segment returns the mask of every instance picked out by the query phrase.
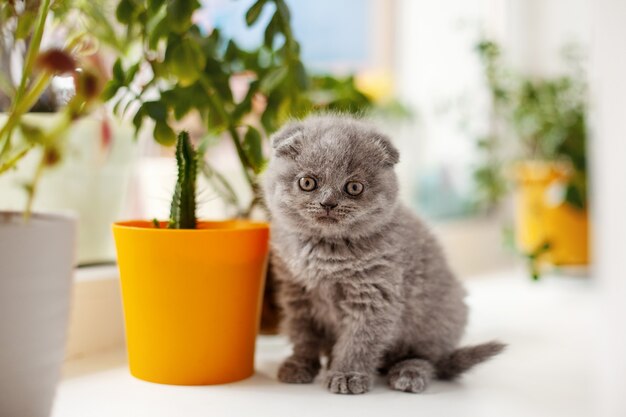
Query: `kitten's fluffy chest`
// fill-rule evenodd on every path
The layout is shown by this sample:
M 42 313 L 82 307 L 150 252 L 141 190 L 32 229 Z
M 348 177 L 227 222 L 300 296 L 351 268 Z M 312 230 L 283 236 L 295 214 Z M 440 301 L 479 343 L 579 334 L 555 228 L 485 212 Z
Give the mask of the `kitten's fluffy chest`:
M 339 308 L 341 300 L 341 293 L 336 283 L 326 282 L 320 282 L 316 287 L 308 289 L 307 293 L 310 300 L 311 310 L 311 315 L 328 336 L 334 337 L 341 331 L 338 327 L 341 322 L 342 314 Z
M 319 287 L 321 283 L 335 283 L 350 278 L 389 260 L 389 254 L 378 245 L 374 248 L 369 240 L 363 239 L 356 241 L 348 239 L 328 239 L 293 236 L 286 235 L 281 238 L 281 246 L 276 248 L 285 260 L 295 279 L 304 284 L 307 288 L 311 289 Z

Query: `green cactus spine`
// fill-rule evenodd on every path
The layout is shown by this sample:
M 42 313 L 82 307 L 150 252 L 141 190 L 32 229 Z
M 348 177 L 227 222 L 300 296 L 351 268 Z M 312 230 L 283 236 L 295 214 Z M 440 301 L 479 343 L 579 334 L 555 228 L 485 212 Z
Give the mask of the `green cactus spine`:
M 178 176 L 171 205 L 170 214 L 169 229 L 196 229 L 196 181 L 198 166 L 198 157 L 197 152 L 193 147 L 189 135 L 186 131 L 182 131 L 178 136 L 176 148 L 176 158 L 178 170 Z

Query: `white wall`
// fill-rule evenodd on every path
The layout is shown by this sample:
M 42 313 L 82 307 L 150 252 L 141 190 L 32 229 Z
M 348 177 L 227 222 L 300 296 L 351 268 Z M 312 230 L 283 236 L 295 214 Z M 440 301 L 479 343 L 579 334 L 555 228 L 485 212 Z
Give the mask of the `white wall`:
M 444 0 L 432 1 L 398 0 L 396 8 L 396 42 L 395 65 L 399 98 L 417 110 L 420 127 L 420 137 L 414 139 L 421 142 L 413 161 L 425 170 L 444 161 L 456 163 L 460 169 L 466 169 L 474 153 L 475 145 L 471 135 L 459 128 L 459 113 L 455 107 L 460 99 L 466 99 L 467 108 L 475 107 L 475 100 L 481 101 L 481 79 L 480 66 L 472 49 L 478 37 L 484 13 L 483 0 Z
M 506 0 L 506 18 L 505 29 L 501 32 L 502 40 L 510 54 L 511 62 L 515 67 L 530 74 L 541 75 L 554 75 L 563 71 L 563 62 L 560 57 L 563 47 L 574 42 L 584 48 L 588 47 L 590 42 L 590 14 L 591 2 L 587 0 Z
M 591 83 L 593 110 L 593 133 L 591 141 L 593 184 L 593 207 L 595 274 L 601 283 L 603 299 L 599 324 L 600 341 L 598 363 L 598 408 L 595 415 L 605 417 L 626 416 L 626 161 L 626 49 L 624 45 L 626 38 L 626 2 L 622 0 L 595 0 L 592 7 L 593 31 L 591 62 Z

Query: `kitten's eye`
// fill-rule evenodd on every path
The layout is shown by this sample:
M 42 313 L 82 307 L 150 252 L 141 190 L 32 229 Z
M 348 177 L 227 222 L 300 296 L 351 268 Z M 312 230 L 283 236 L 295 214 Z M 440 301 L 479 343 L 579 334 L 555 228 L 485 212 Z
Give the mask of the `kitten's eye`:
M 363 192 L 364 186 L 361 182 L 351 181 L 345 184 L 345 191 L 349 194 L 353 196 L 357 196 Z
M 300 188 L 304 191 L 313 191 L 316 187 L 317 189 L 317 181 L 314 179 L 310 177 L 303 177 L 299 179 L 299 184 Z

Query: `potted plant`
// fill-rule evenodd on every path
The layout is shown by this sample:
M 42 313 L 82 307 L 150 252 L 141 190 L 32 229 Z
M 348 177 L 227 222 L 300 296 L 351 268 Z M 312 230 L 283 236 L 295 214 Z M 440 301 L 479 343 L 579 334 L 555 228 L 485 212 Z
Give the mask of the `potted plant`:
M 71 211 L 76 213 L 80 224 L 79 230 L 78 261 L 80 265 L 114 261 L 114 246 L 108 225 L 120 216 L 133 159 L 132 129 L 129 123 L 117 123 L 104 111 L 85 113 L 65 128 L 61 126 L 68 117 L 62 110 L 69 97 L 73 95 L 74 86 L 70 72 L 58 77 L 54 75 L 40 85 L 44 88 L 30 108 L 20 118 L 20 123 L 9 133 L 5 132 L 3 163 L 11 159 L 9 144 L 18 153 L 39 139 L 40 132 L 54 130 L 56 126 L 63 131 L 63 138 L 54 146 L 58 161 L 46 166 L 46 175 L 37 180 L 37 199 L 30 198 L 32 209 L 40 211 Z M 73 59 L 80 57 L 79 64 L 103 79 L 108 69 L 101 52 L 109 46 L 120 52 L 111 27 L 107 32 L 108 20 L 104 14 L 106 7 L 100 2 L 51 1 L 47 21 L 45 43 L 58 44 L 63 40 L 63 48 Z M 3 35 L 0 44 L 0 113 L 0 124 L 5 125 L 11 111 L 11 100 L 21 83 L 18 71 L 27 58 L 28 45 L 32 43 L 32 29 L 41 1 L 31 1 L 23 3 L 6 2 L 0 6 L 0 31 Z M 31 182 L 39 167 L 40 157 L 37 151 L 23 155 L 18 164 L 10 164 L 0 179 L 0 192 L 4 197 L 0 203 L 0 209 L 19 210 L 27 204 Z M 101 82 L 93 87 L 101 88 Z M 53 66 L 54 56 L 50 56 Z
M 491 95 L 496 123 L 500 128 L 481 141 L 481 148 L 487 152 L 486 164 L 477 171 L 478 178 L 492 201 L 497 201 L 504 193 L 503 167 L 512 173 L 515 201 L 515 239 L 519 250 L 529 258 L 533 278 L 538 278 L 539 263 L 557 265 L 587 265 L 589 261 L 588 234 L 586 146 L 587 136 L 586 116 L 587 112 L 586 89 L 582 72 L 572 59 L 573 70 L 571 74 L 550 78 L 524 77 L 514 74 L 502 66 L 500 47 L 493 42 L 483 41 L 477 47 L 483 63 Z M 514 150 L 505 151 L 505 145 Z
M 181 385 L 199 385 L 225 383 L 243 379 L 253 374 L 255 340 L 259 325 L 261 302 L 267 262 L 269 231 L 268 224 L 243 220 L 212 222 L 196 220 L 196 180 L 199 158 L 186 132 L 182 132 L 178 137 L 176 148 L 178 177 L 171 205 L 170 219 L 166 221 L 133 221 L 116 223 L 113 228 L 116 242 L 121 280 L 130 372 L 138 378 L 152 382 Z
M 3 177 L 27 157 L 36 158 L 36 168 L 24 187 L 28 198 L 22 211 L 0 211 L 0 336 L 3 342 L 0 352 L 0 406 L 2 414 L 18 417 L 48 416 L 50 411 L 63 359 L 75 253 L 76 222 L 74 218 L 63 215 L 32 213 L 33 202 L 43 173 L 60 162 L 64 154 L 65 134 L 73 123 L 85 115 L 97 100 L 102 84 L 99 72 L 84 59 L 84 50 L 81 45 L 71 42 L 62 49 L 40 50 L 45 25 L 51 9 L 51 0 L 44 0 L 35 4 L 11 2 L 0 5 L 1 22 L 11 21 L 15 32 L 12 36 L 25 40 L 27 49 L 18 84 L 15 88 L 4 82 L 9 111 L 0 125 L 0 173 Z M 47 89 L 52 78 L 59 74 L 69 75 L 74 82 L 75 93 L 52 121 L 45 126 L 32 125 L 24 116 L 31 111 Z M 7 40 L 4 32 L 2 42 Z
M 220 173 L 206 157 L 200 160 L 200 170 L 216 193 L 222 197 L 233 217 L 244 219 L 255 217 L 266 218 L 257 179 L 266 164 L 265 142 L 267 137 L 291 117 L 301 117 L 310 112 L 328 110 L 348 112 L 362 112 L 372 107 L 372 100 L 356 88 L 354 78 L 309 74 L 300 57 L 300 47 L 292 32 L 290 12 L 285 0 L 256 0 L 247 11 L 244 18 L 249 26 L 261 24 L 261 12 L 271 10 L 271 18 L 263 29 L 263 43 L 255 49 L 246 50 L 214 28 L 208 28 L 192 18 L 201 5 L 197 0 L 147 1 L 120 0 L 117 4 L 116 15 L 119 22 L 127 27 L 128 42 L 143 53 L 118 59 L 113 66 L 113 77 L 105 88 L 104 97 L 114 104 L 119 114 L 131 118 L 137 130 L 144 126 L 151 126 L 155 140 L 162 145 L 174 145 L 176 124 L 191 116 L 201 121 L 207 135 L 202 147 L 225 140 L 233 145 L 241 165 L 241 175 L 248 188 L 235 192 L 233 176 Z M 269 275 L 264 306 L 263 330 L 270 333 L 276 331 L 278 316 L 273 299 L 274 284 Z

